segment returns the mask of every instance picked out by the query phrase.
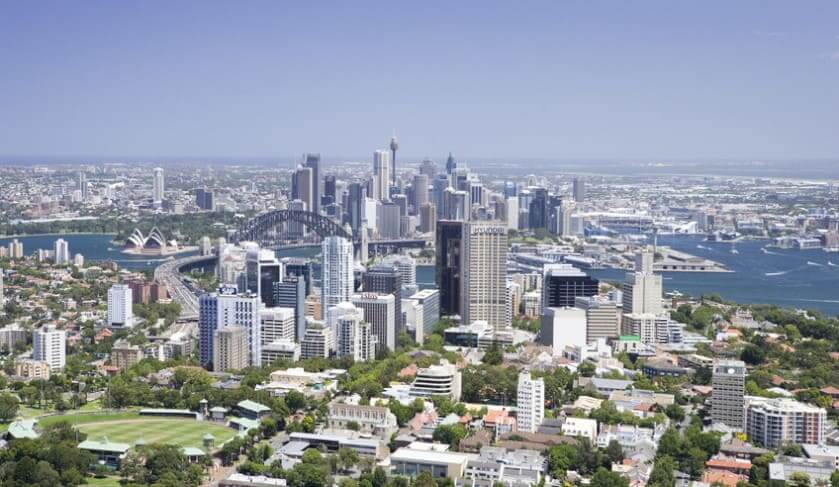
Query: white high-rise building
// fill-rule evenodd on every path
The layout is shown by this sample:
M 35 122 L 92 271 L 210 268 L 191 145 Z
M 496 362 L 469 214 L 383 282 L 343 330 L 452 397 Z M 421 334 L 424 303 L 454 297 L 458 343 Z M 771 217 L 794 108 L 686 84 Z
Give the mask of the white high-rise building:
M 66 361 L 66 331 L 57 329 L 54 325 L 46 325 L 33 331 L 33 352 L 32 356 L 33 360 L 46 362 L 49 366 L 51 371 L 60 371 L 65 367 Z
M 108 299 L 107 320 L 109 327 L 133 327 L 133 296 L 131 287 L 126 284 L 113 284 L 108 291 Z
M 623 333 L 627 335 L 632 335 L 640 337 L 641 343 L 653 345 L 661 343 L 668 343 L 670 340 L 670 320 L 668 314 L 636 313 L 624 313 L 622 323 Z
M 389 201 L 390 173 L 390 154 L 385 150 L 378 150 L 374 152 L 373 165 L 373 182 L 372 187 L 373 191 L 372 198 L 382 201 Z
M 384 258 L 382 263 L 398 268 L 401 279 L 401 285 L 403 289 L 408 288 L 416 290 L 416 262 L 414 258 L 408 255 L 392 254 Z
M 264 308 L 260 310 L 261 334 L 262 345 L 266 345 L 279 340 L 287 340 L 294 341 L 295 337 L 295 312 L 294 308 L 278 307 Z
M 260 299 L 256 294 L 250 293 L 240 294 L 235 286 L 221 286 L 217 293 L 205 294 L 199 297 L 199 358 L 201 365 L 206 366 L 213 362 L 213 345 L 215 330 L 231 326 L 243 326 L 247 331 L 248 337 L 249 363 L 253 365 L 259 365 L 261 357 L 261 331 L 260 312 L 261 306 Z
M 506 205 L 506 220 L 507 228 L 511 230 L 518 230 L 519 226 L 519 201 L 517 196 L 510 196 L 512 197 L 507 197 L 505 201 Z
M 496 330 L 510 327 L 507 305 L 506 279 L 508 243 L 507 229 L 505 223 L 485 221 L 464 222 L 461 263 L 463 274 L 461 278 L 461 305 L 462 323 L 468 324 L 480 320 L 488 322 Z
M 365 293 L 353 296 L 351 301 L 354 306 L 363 310 L 363 314 L 365 321 L 371 324 L 373 334 L 377 349 L 385 348 L 392 351 L 396 348 L 396 343 L 395 296 L 391 294 Z
M 711 419 L 713 423 L 723 424 L 737 431 L 745 431 L 744 421 L 745 417 L 745 383 L 747 371 L 744 361 L 720 359 L 713 364 L 711 407 Z
M 154 203 L 159 203 L 163 201 L 165 188 L 164 172 L 162 168 L 156 167 L 153 172 L 153 199 L 152 197 Z
M 543 344 L 552 347 L 552 353 L 556 356 L 561 356 L 566 347 L 584 347 L 587 343 L 587 320 L 586 313 L 582 308 L 543 308 L 540 337 Z
M 524 371 L 519 374 L 517 398 L 517 430 L 520 432 L 535 433 L 542 422 L 544 418 L 545 387 L 543 379 L 533 379 L 529 371 Z
M 321 302 L 322 310 L 326 311 L 330 308 L 340 303 L 349 301 L 354 291 L 353 258 L 354 251 L 352 242 L 342 237 L 331 236 L 324 239 L 322 245 L 322 297 Z
M 20 259 L 24 258 L 24 250 L 22 242 L 15 238 L 9 244 L 9 257 L 13 260 Z
M 653 273 L 654 253 L 647 249 L 640 252 L 636 255 L 635 270 L 627 274 L 623 287 L 623 313 L 632 313 L 636 314 L 645 313 L 659 314 L 663 313 L 662 300 L 662 276 Z
M 54 246 L 54 261 L 56 265 L 69 265 L 71 257 L 68 242 L 60 238 L 55 241 Z
M 335 331 L 337 357 L 351 356 L 356 363 L 374 359 L 375 355 L 372 331 L 372 326 L 364 321 L 364 310 L 349 303 L 341 303 L 329 310 L 329 324 Z
M 3 308 L 5 305 L 5 299 L 4 278 L 4 272 L 2 268 L 0 268 L 0 308 Z

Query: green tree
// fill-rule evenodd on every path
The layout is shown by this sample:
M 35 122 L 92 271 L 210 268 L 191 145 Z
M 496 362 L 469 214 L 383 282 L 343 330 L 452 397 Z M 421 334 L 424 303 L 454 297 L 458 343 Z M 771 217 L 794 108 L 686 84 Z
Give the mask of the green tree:
M 503 351 L 500 345 L 497 341 L 493 341 L 491 345 L 487 350 L 484 355 L 482 359 L 482 363 L 489 365 L 498 365 L 502 364 L 503 360 Z
M 590 487 L 629 487 L 629 480 L 617 473 L 608 470 L 602 467 L 599 467 L 591 479 Z
M 8 393 L 0 394 L 0 422 L 10 422 L 17 416 L 19 409 L 19 400 L 14 396 Z
M 665 415 L 669 418 L 674 421 L 679 422 L 683 421 L 685 417 L 685 413 L 683 408 L 674 402 L 673 404 L 668 405 L 665 409 Z
M 436 428 L 433 433 L 433 440 L 439 442 L 449 444 L 452 449 L 456 449 L 462 439 L 466 438 L 466 430 L 463 425 L 458 423 L 459 424 L 441 425 Z
M 795 472 L 790 475 L 789 481 L 788 479 L 787 484 L 790 487 L 810 487 L 810 478 L 808 474 L 803 472 Z
M 610 463 L 620 463 L 624 459 L 624 455 L 620 443 L 616 440 L 611 440 L 607 446 L 606 450 L 606 454 L 607 458 Z
M 674 472 L 678 467 L 678 466 L 671 456 L 663 455 L 656 460 L 647 485 L 650 487 L 675 487 L 675 477 Z

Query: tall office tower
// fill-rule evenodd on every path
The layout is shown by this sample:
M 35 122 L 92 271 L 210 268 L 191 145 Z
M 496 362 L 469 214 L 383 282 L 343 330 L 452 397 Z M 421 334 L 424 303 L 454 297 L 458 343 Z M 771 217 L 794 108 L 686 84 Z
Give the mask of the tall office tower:
M 435 163 L 430 159 L 426 158 L 421 162 L 419 172 L 427 177 L 428 181 L 433 181 L 437 174 L 437 167 Z
M 574 231 L 572 227 L 572 217 L 573 207 L 568 203 L 563 203 L 561 206 L 557 207 L 555 212 L 556 220 L 556 234 L 564 237 L 573 235 Z
M 324 193 L 321 199 L 322 204 L 325 202 L 329 202 L 325 204 L 330 204 L 338 202 L 337 197 L 337 190 L 336 177 L 333 175 L 326 175 L 324 178 Z
M 457 191 L 451 188 L 447 188 L 444 192 L 444 196 L 443 200 L 444 206 L 444 218 L 450 220 L 468 220 L 470 217 L 470 211 L 471 207 L 468 202 L 469 196 L 466 191 Z
M 391 197 L 391 202 L 399 208 L 400 212 L 400 217 L 408 215 L 408 200 L 406 195 L 402 194 L 392 194 Z
M 4 272 L 2 268 L 0 268 L 0 308 L 3 308 L 5 305 L 5 299 L 4 278 Z
M 416 213 L 425 204 L 428 202 L 428 189 L 429 179 L 427 175 L 423 174 L 419 174 L 414 177 L 413 183 L 414 199 L 413 205 Z
M 513 196 L 511 197 L 507 197 L 505 201 L 506 207 L 506 218 L 507 228 L 510 230 L 519 230 L 519 201 L 517 196 Z
M 306 297 L 312 293 L 313 285 L 313 269 L 311 260 L 299 257 L 283 257 L 280 261 L 282 263 L 285 277 L 301 277 L 305 278 L 305 291 Z
M 55 241 L 54 246 L 54 261 L 56 265 L 69 265 L 71 257 L 68 242 L 60 238 Z
M 247 330 L 248 340 L 249 364 L 259 365 L 261 353 L 260 299 L 257 295 L 250 293 L 240 294 L 235 286 L 221 286 L 216 293 L 204 294 L 199 297 L 199 359 L 202 366 L 206 367 L 211 365 L 214 354 L 213 349 L 213 339 L 215 331 L 230 326 L 242 326 Z
M 828 430 L 827 411 L 823 408 L 810 404 L 800 402 L 790 398 L 774 398 L 750 397 L 746 409 L 745 431 L 750 440 L 764 447 L 773 449 L 788 444 L 794 444 L 817 445 L 818 449 L 823 449 Z M 836 453 L 831 453 L 830 458 L 835 467 Z
M 585 201 L 586 195 L 585 183 L 583 179 L 578 178 L 574 178 L 573 183 L 573 196 L 575 201 L 579 203 Z
M 320 322 L 309 322 L 307 326 L 305 334 L 301 342 L 301 350 L 300 359 L 315 358 L 328 358 L 331 352 L 334 348 L 334 338 L 330 328 L 325 326 Z
M 574 307 L 576 297 L 597 295 L 599 287 L 599 281 L 591 277 L 569 264 L 547 264 L 543 266 L 542 291 L 542 307 Z
M 293 200 L 298 200 L 304 202 L 306 211 L 314 211 L 315 206 L 314 197 L 314 177 L 312 167 L 299 166 L 292 175 L 292 190 L 291 195 Z
M 320 214 L 320 201 L 321 189 L 320 172 L 319 168 L 321 156 L 316 153 L 307 153 L 304 157 L 305 161 L 303 166 L 311 169 L 311 186 L 312 190 L 311 197 L 311 205 L 307 207 L 308 210 Z
M 457 168 L 457 164 L 450 151 L 447 159 L 446 166 L 446 170 L 447 174 L 451 175 L 455 172 Z
M 440 174 L 432 181 L 432 202 L 434 203 L 437 213 L 437 218 L 443 218 L 443 214 L 445 203 L 445 190 L 450 187 L 450 180 L 446 175 Z
M 554 356 L 561 356 L 566 347 L 583 347 L 588 343 L 586 335 L 587 325 L 587 318 L 584 310 L 577 308 L 557 308 L 551 307 L 542 309 L 540 339 L 542 344 L 551 347 Z
M 415 293 L 407 299 L 413 302 L 416 307 L 421 313 L 421 320 L 416 320 L 417 332 L 416 334 L 418 343 L 422 343 L 422 337 L 431 335 L 434 325 L 439 321 L 440 313 L 440 294 L 438 290 L 434 289 L 425 289 Z
M 286 276 L 282 281 L 274 283 L 274 305 L 283 308 L 292 309 L 294 314 L 294 332 L 292 338 L 299 343 L 302 339 L 305 332 L 305 309 L 306 287 L 306 279 L 302 276 Z
M 272 307 L 276 306 L 274 299 L 274 284 L 281 281 L 283 276 L 282 265 L 276 257 L 275 253 L 271 250 L 265 249 L 260 249 L 258 255 L 258 276 L 257 289 L 253 291 L 259 296 L 263 305 L 267 307 Z
M 531 198 L 529 206 L 529 228 L 533 230 L 543 229 L 547 229 L 548 225 L 548 196 L 546 188 L 533 187 L 530 188 L 531 194 Z
M 382 203 L 377 212 L 378 219 L 377 224 L 378 232 L 381 239 L 396 239 L 400 238 L 401 222 L 399 205 L 389 202 Z
M 65 367 L 66 361 L 66 331 L 57 329 L 53 323 L 34 330 L 32 335 L 33 341 L 32 359 L 45 362 L 49 365 L 51 371 L 60 371 Z
M 524 371 L 519 374 L 518 382 L 517 403 L 517 432 L 535 433 L 543 421 L 544 417 L 545 388 L 543 379 L 533 379 L 529 371 Z
M 745 401 L 745 380 L 747 371 L 744 362 L 737 360 L 717 360 L 713 365 L 711 407 L 711 415 L 712 423 L 722 423 L 738 431 L 744 431 Z
M 347 208 L 346 207 L 347 221 L 351 226 L 354 235 L 358 233 L 362 222 L 364 219 L 364 205 L 366 197 L 366 186 L 357 182 L 349 183 L 348 189 Z
M 214 331 L 213 336 L 213 371 L 218 372 L 224 372 L 244 369 L 250 365 L 249 359 L 248 342 L 248 330 L 241 326 L 229 326 Z
M 24 259 L 24 248 L 22 242 L 15 238 L 9 244 L 9 257 L 14 260 L 19 259 Z
M 389 190 L 390 184 L 389 169 L 389 155 L 387 151 L 378 150 L 374 152 L 373 167 L 372 197 L 380 201 L 385 201 L 389 200 Z
M 420 207 L 419 211 L 420 219 L 420 231 L 423 233 L 435 232 L 436 222 L 436 217 L 437 215 L 435 205 L 429 202 Z
M 81 199 L 82 201 L 86 201 L 89 195 L 89 188 L 88 183 L 86 177 L 86 173 L 82 171 L 83 172 L 79 172 L 79 188 Z
M 306 234 L 306 228 L 303 223 L 289 220 L 286 224 L 288 238 L 293 239 L 298 239 L 303 238 Z M 310 210 L 306 203 L 301 200 L 296 199 L 288 203 L 288 210 L 295 211 L 303 211 Z
M 352 297 L 351 301 L 354 306 L 363 310 L 363 314 L 365 321 L 371 324 L 374 338 L 377 350 L 387 349 L 392 351 L 396 348 L 397 342 L 396 313 L 395 299 L 393 294 L 386 294 L 366 293 L 357 294 Z
M 392 157 L 392 186 L 397 188 L 396 169 L 396 153 L 399 147 L 397 136 L 393 135 L 390 141 L 389 147 L 391 151 Z
M 215 210 L 214 192 L 205 188 L 198 188 L 196 191 L 196 204 L 200 209 L 212 211 Z
M 409 255 L 397 254 L 392 254 L 385 257 L 382 261 L 385 265 L 391 266 L 398 269 L 401 277 L 401 284 L 403 289 L 416 287 L 416 260 Z
M 515 182 L 509 181 L 504 183 L 503 195 L 505 199 L 517 196 L 517 188 Z
M 352 242 L 341 237 L 331 236 L 325 238 L 322 243 L 322 294 L 321 305 L 324 312 L 333 306 L 349 300 L 354 290 L 353 260 L 354 251 Z
M 591 296 L 589 297 L 576 297 L 575 302 L 575 307 L 582 309 L 586 314 L 587 327 L 586 332 L 586 340 L 588 344 L 601 338 L 616 338 L 620 335 L 618 311 L 616 302 L 597 296 Z
M 463 248 L 464 222 L 457 221 L 439 220 L 436 227 L 436 247 L 435 270 L 436 285 L 440 292 L 440 309 L 442 315 L 460 315 L 462 311 L 460 298 L 462 267 L 463 262 L 461 258 Z
M 295 310 L 291 308 L 281 307 L 274 307 L 270 308 L 261 308 L 260 313 L 261 339 L 261 345 L 269 344 L 279 340 L 287 340 L 294 341 L 296 332 L 295 314 Z
M 133 295 L 131 287 L 126 284 L 114 284 L 109 289 L 107 295 L 107 318 L 109 327 L 133 327 L 133 309 L 132 305 L 133 301 Z
M 507 320 L 506 272 L 508 245 L 508 236 L 505 223 L 482 221 L 480 222 L 468 222 L 464 225 L 463 238 L 463 275 L 461 281 L 461 303 L 462 322 L 466 325 L 478 320 L 485 321 L 496 330 L 512 325 Z
M 156 167 L 153 171 L 153 185 L 152 198 L 154 203 L 159 203 L 163 201 L 165 189 L 164 171 L 161 167 Z
M 653 253 L 649 250 L 644 250 L 636 254 L 635 270 L 626 274 L 625 280 L 622 287 L 623 291 L 623 313 L 646 313 L 659 314 L 663 312 L 662 301 L 662 276 L 653 273 Z
M 401 305 L 403 284 L 402 275 L 398 267 L 392 264 L 381 264 L 372 266 L 368 270 L 363 276 L 362 287 L 365 293 L 371 293 L 390 294 L 394 296 L 395 310 L 394 309 L 395 328 L 397 336 L 404 328 Z

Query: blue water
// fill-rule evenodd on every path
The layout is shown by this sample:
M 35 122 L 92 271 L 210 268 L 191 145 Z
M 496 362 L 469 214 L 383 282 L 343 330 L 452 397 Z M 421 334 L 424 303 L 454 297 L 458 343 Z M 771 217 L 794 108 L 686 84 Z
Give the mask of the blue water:
M 675 290 L 695 296 L 716 293 L 728 300 L 745 303 L 768 303 L 786 307 L 814 309 L 833 315 L 839 315 L 839 253 L 826 253 L 820 250 L 784 250 L 767 248 L 765 253 L 760 249 L 770 242 L 766 240 L 743 241 L 736 244 L 737 254 L 731 254 L 732 244 L 704 242 L 701 236 L 659 236 L 659 244 L 720 262 L 734 273 L 664 273 L 664 286 L 667 291 Z M 162 259 L 132 256 L 121 253 L 119 247 L 111 243 L 112 236 L 99 234 L 87 235 L 72 234 L 62 236 L 52 235 L 19 237 L 28 256 L 40 249 L 52 249 L 57 238 L 68 240 L 71 254 L 81 253 L 87 261 L 113 260 L 125 268 L 141 270 L 156 267 Z M 417 266 L 417 282 L 420 288 L 433 287 L 435 278 L 434 266 Z M 611 269 L 587 270 L 593 276 L 603 280 L 621 281 L 625 275 L 624 271 Z M 317 254 L 318 248 L 281 251 L 281 255 L 313 256 Z M 0 245 L 7 245 L 11 238 L 0 238 Z
M 113 235 L 101 234 L 68 234 L 66 235 L 41 235 L 17 237 L 19 241 L 23 243 L 23 248 L 25 255 L 32 255 L 40 249 L 53 250 L 55 241 L 60 237 L 68 242 L 69 249 L 71 256 L 79 253 L 83 255 L 86 262 L 97 261 L 114 261 L 121 267 L 136 270 L 153 269 L 162 262 L 163 257 L 133 256 L 121 252 L 121 247 L 111 242 Z M 10 238 L 0 238 L 0 245 L 6 246 L 14 239 Z M 190 255 L 190 253 L 178 254 L 178 257 Z
M 664 272 L 664 286 L 667 291 L 675 290 L 695 296 L 716 293 L 728 300 L 745 303 L 767 303 L 787 307 L 818 310 L 831 315 L 839 315 L 839 253 L 825 253 L 821 250 L 787 250 L 767 248 L 765 252 L 761 250 L 770 242 L 766 240 L 750 240 L 736 243 L 737 255 L 731 252 L 732 244 L 704 242 L 702 236 L 659 236 L 658 244 L 676 249 L 719 262 L 734 272 L 728 273 L 688 273 Z M 604 280 L 622 280 L 626 272 L 617 270 L 589 270 L 591 275 Z

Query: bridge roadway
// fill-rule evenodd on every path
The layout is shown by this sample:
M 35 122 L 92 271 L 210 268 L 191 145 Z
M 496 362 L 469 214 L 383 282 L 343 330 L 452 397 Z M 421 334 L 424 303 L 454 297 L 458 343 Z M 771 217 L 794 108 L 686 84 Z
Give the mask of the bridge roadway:
M 208 263 L 216 259 L 215 255 L 204 256 L 198 255 L 167 261 L 155 268 L 154 276 L 157 281 L 165 285 L 169 294 L 181 307 L 180 319 L 198 319 L 198 294 L 202 291 L 186 281 L 179 271 L 184 268 L 202 263 Z M 407 247 L 421 248 L 425 246 L 425 240 L 404 240 L 380 240 L 368 242 L 369 247 L 374 249 L 380 246 Z M 300 244 L 296 245 L 286 245 L 279 248 L 297 248 L 318 245 L 320 244 Z

